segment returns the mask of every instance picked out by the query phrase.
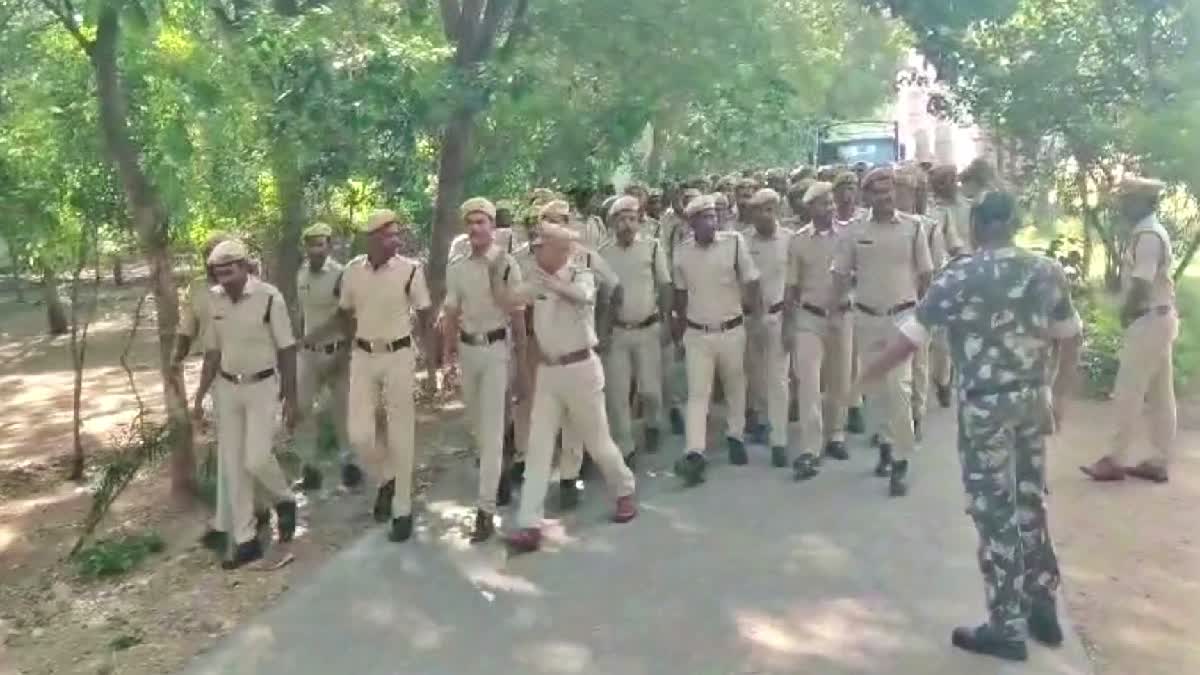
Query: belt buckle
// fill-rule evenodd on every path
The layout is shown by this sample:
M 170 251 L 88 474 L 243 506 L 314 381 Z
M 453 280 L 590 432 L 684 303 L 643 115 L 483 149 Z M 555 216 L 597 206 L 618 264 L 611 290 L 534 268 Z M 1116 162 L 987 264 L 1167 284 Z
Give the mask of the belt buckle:
M 227 378 L 234 384 L 242 384 L 245 380 L 245 375 L 241 374 L 227 374 Z
M 705 324 L 704 329 L 705 334 L 715 334 L 724 332 L 725 330 L 722 323 L 719 322 L 715 324 Z

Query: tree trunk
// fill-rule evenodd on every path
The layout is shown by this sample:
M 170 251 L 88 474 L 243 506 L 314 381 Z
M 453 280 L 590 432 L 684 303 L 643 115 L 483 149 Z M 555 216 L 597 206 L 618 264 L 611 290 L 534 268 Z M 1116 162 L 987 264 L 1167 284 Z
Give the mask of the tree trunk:
M 128 124 L 128 107 L 118 68 L 117 49 L 120 33 L 119 17 L 116 3 L 104 3 L 98 16 L 95 40 L 88 52 L 97 80 L 95 92 L 100 115 L 100 127 L 110 159 L 120 178 L 127 206 L 138 237 L 139 245 L 150 269 L 150 285 L 155 302 L 159 348 L 159 367 L 172 449 L 171 472 L 172 494 L 179 499 L 195 495 L 195 468 L 190 420 L 182 372 L 173 362 L 172 355 L 179 312 L 177 291 L 169 248 L 169 231 L 166 211 L 159 194 L 142 168 L 142 150 L 134 140 Z
M 123 268 L 123 261 L 119 254 L 115 254 L 112 263 L 112 268 L 111 270 L 114 283 L 115 286 L 120 287 L 124 285 Z M 97 274 L 99 274 L 99 270 L 97 270 Z
M 297 274 L 302 263 L 301 239 L 306 217 L 304 199 L 304 182 L 289 140 L 277 139 L 273 150 L 272 168 L 278 191 L 280 214 L 279 228 L 275 249 L 275 267 L 272 281 L 280 290 L 290 308 L 297 308 Z M 293 325 L 298 316 L 293 312 Z
M 475 111 L 465 105 L 456 110 L 448 122 L 443 135 L 439 166 L 437 194 L 432 225 L 428 281 L 433 304 L 439 306 L 445 294 L 445 275 L 449 243 L 460 228 L 458 207 L 464 199 L 466 170 L 475 126 Z
M 53 270 L 49 265 L 42 265 L 42 289 L 47 311 L 48 327 L 48 334 L 52 336 L 64 335 L 69 333 L 70 329 L 66 311 L 59 296 L 57 278 Z
M 646 161 L 646 179 L 654 184 L 660 183 L 661 179 L 665 157 L 666 131 L 665 114 L 660 114 L 655 116 L 652 123 L 651 148 Z

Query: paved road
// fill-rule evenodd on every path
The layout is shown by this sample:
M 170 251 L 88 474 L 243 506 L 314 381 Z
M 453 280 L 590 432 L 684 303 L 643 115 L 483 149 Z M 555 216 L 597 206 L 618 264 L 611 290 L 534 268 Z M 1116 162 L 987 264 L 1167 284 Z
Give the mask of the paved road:
M 642 515 L 630 525 L 611 525 L 604 520 L 610 506 L 593 482 L 580 511 L 563 520 L 546 552 L 509 558 L 500 543 L 473 548 L 464 541 L 472 511 L 460 498 L 474 493 L 475 470 L 468 464 L 446 474 L 427 499 L 417 541 L 399 546 L 387 543 L 382 528 L 375 528 L 269 610 L 190 665 L 188 675 L 233 674 L 478 675 L 535 674 L 704 675 L 793 673 L 951 675 L 1090 675 L 1083 648 L 1072 630 L 1064 647 L 1053 651 L 1033 644 L 1028 664 L 1008 664 L 959 652 L 948 644 L 951 627 L 983 618 L 982 590 L 974 558 L 975 534 L 963 510 L 950 415 L 941 410 L 928 423 L 926 443 L 915 464 L 911 495 L 899 501 L 885 497 L 886 483 L 871 476 L 873 454 L 859 443 L 850 462 L 827 463 L 817 480 L 796 485 L 784 470 L 770 470 L 765 448 L 751 448 L 752 466 L 731 468 L 717 453 L 705 486 L 685 491 L 667 470 L 679 443 L 639 464 Z

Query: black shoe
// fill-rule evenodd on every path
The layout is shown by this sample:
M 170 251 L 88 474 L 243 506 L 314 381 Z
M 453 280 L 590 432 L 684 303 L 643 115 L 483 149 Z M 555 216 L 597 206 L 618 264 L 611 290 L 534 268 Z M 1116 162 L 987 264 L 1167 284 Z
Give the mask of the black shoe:
M 853 434 L 860 434 L 865 431 L 865 427 L 860 407 L 850 407 L 848 411 L 846 427 L 847 432 Z
M 1057 615 L 1056 604 L 1053 598 L 1046 600 L 1034 600 L 1028 618 L 1028 627 L 1030 636 L 1035 640 L 1050 647 L 1057 647 L 1062 644 L 1064 637 Z
M 886 477 L 890 475 L 893 460 L 892 457 L 892 448 L 890 444 L 879 444 L 879 459 L 876 467 L 874 471 L 875 475 L 879 477 Z
M 939 385 L 936 385 L 936 397 L 940 406 L 944 409 L 951 407 L 951 391 L 949 385 Z
M 559 495 L 558 504 L 560 511 L 566 511 L 573 510 L 579 505 L 579 496 L 578 483 L 577 479 L 563 479 L 559 481 Z
M 511 504 L 512 498 L 512 483 L 509 472 L 505 471 L 501 473 L 497 489 L 496 500 L 497 506 L 507 506 Z
M 1006 639 L 996 634 L 990 626 L 985 624 L 977 627 L 959 627 L 954 629 L 952 633 L 952 645 L 977 654 L 994 656 L 1003 659 L 1013 661 L 1025 661 L 1028 657 L 1027 647 L 1023 640 L 1016 640 Z
M 293 501 L 283 501 L 276 504 L 275 508 L 278 521 L 279 537 L 279 541 L 283 543 L 290 542 L 294 537 L 297 521 L 297 504 Z
M 748 458 L 744 444 L 741 440 L 730 438 L 727 439 L 728 445 L 728 454 L 730 464 L 739 466 L 748 464 Z
M 374 519 L 378 522 L 385 522 L 392 517 L 392 500 L 394 495 L 395 485 L 394 480 L 389 480 L 379 487 L 373 509 L 373 513 Z
M 343 486 L 347 488 L 357 488 L 363 481 L 363 471 L 355 464 L 349 463 L 343 465 L 341 469 L 341 478 Z
M 772 466 L 778 468 L 785 468 L 788 464 L 788 457 L 786 448 L 780 446 L 776 446 L 771 449 L 772 459 Z
M 802 453 L 792 463 L 794 481 L 802 481 L 810 479 L 818 475 L 817 464 L 816 458 L 811 453 Z
M 645 431 L 645 445 L 644 450 L 648 453 L 655 453 L 659 450 L 660 436 L 660 431 L 656 428 L 647 428 Z
M 391 542 L 401 543 L 406 541 L 411 537 L 413 529 L 413 519 L 411 515 L 394 518 L 391 521 L 391 526 L 388 538 Z
M 212 529 L 208 529 L 200 539 L 201 545 L 205 548 L 219 554 L 224 554 L 228 544 L 228 535 L 224 532 Z
M 676 461 L 674 467 L 675 473 L 681 477 L 684 481 L 686 486 L 691 487 L 704 482 L 707 462 L 703 455 L 698 452 L 692 451 Z
M 669 412 L 669 420 L 672 432 L 675 435 L 684 435 L 686 429 L 683 415 L 679 409 L 672 407 Z
M 915 441 L 920 442 L 922 439 L 922 419 L 915 417 L 913 419 L 913 425 L 914 437 Z
M 294 484 L 294 489 L 305 492 L 320 490 L 323 482 L 323 477 L 320 471 L 316 467 L 306 464 L 302 467 L 301 478 Z
M 797 399 L 793 398 L 789 405 L 788 419 L 790 423 L 800 422 L 800 413 Z
M 473 531 L 470 539 L 471 543 L 483 543 L 492 537 L 495 531 L 494 516 L 491 514 L 481 509 L 477 511 Z
M 509 472 L 511 483 L 523 483 L 525 471 L 525 461 L 517 461 L 513 463 Z
M 849 459 L 849 454 L 844 442 L 840 441 L 831 441 L 826 446 L 824 450 L 824 455 L 834 459 L 844 461 Z
M 231 559 L 222 561 L 221 565 L 224 570 L 234 570 L 246 564 L 253 562 L 262 558 L 263 552 L 260 544 L 257 538 L 244 543 L 238 544 Z
M 889 496 L 894 497 L 901 497 L 906 496 L 908 492 L 907 479 L 908 460 L 900 460 L 892 464 L 889 486 Z

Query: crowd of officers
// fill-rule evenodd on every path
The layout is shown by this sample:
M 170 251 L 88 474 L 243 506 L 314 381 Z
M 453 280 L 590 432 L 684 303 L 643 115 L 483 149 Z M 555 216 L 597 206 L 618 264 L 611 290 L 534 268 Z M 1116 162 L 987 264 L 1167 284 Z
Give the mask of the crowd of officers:
M 1059 574 L 1044 520 L 1044 436 L 1051 432 L 1080 327 L 1061 266 L 1013 247 L 1017 211 L 986 160 L 965 168 L 904 163 L 895 166 L 782 170 L 700 178 L 654 190 L 636 183 L 615 194 L 568 200 L 548 189 L 535 189 L 519 204 L 472 197 L 461 205 L 463 233 L 450 244 L 445 297 L 436 316 L 421 261 L 400 254 L 406 221 L 394 211 L 379 210 L 359 224 L 367 251 L 343 266 L 331 258 L 332 228 L 316 223 L 303 234 L 308 260 L 298 274 L 300 324 L 294 330 L 281 293 L 256 276 L 245 245 L 236 239 L 213 240 L 205 252 L 209 277 L 197 284 L 180 328 L 179 359 L 200 339 L 206 355 L 194 408 L 213 390 L 219 462 L 218 501 L 210 538 L 231 543 L 224 565 L 233 569 L 263 557 L 257 533 L 274 506 L 281 542 L 295 535 L 296 498 L 271 450 L 278 401 L 305 461 L 299 488 L 319 488 L 315 401 L 330 393 L 345 486 L 363 483 L 365 463 L 376 487 L 375 517 L 390 524 L 389 539 L 401 543 L 412 535 L 415 351 L 459 373 L 471 441 L 480 461 L 477 508 L 471 540 L 480 543 L 495 535 L 495 515 L 519 482 L 523 493 L 507 545 L 522 553 L 540 548 L 544 501 L 557 462 L 559 508 L 574 508 L 585 456 L 598 468 L 614 500 L 613 521 L 625 523 L 637 517 L 633 457 L 656 451 L 665 432 L 684 436 L 684 451 L 673 470 L 690 487 L 706 481 L 711 404 L 724 402 L 724 445 L 730 465 L 748 464 L 747 443 L 765 445 L 773 467 L 789 468 L 798 482 L 816 477 L 824 460 L 848 460 L 847 433 L 867 433 L 878 453 L 875 471 L 893 498 L 906 496 L 930 391 L 942 407 L 950 407 L 952 371 L 958 392 L 960 458 L 976 524 L 991 616 L 983 627 L 955 630 L 955 645 L 1007 658 L 1024 658 L 1024 631 L 1050 644 L 1061 640 L 1052 598 Z M 1129 330 L 1116 397 L 1126 405 L 1113 453 L 1083 471 L 1099 481 L 1130 476 L 1162 482 L 1175 425 L 1169 351 L 1176 333 L 1169 238 L 1153 216 L 1162 184 L 1135 178 L 1123 187 L 1121 213 L 1133 225 L 1126 263 L 1131 288 L 1122 317 Z M 1158 458 L 1128 468 L 1120 464 L 1147 392 L 1152 400 Z

